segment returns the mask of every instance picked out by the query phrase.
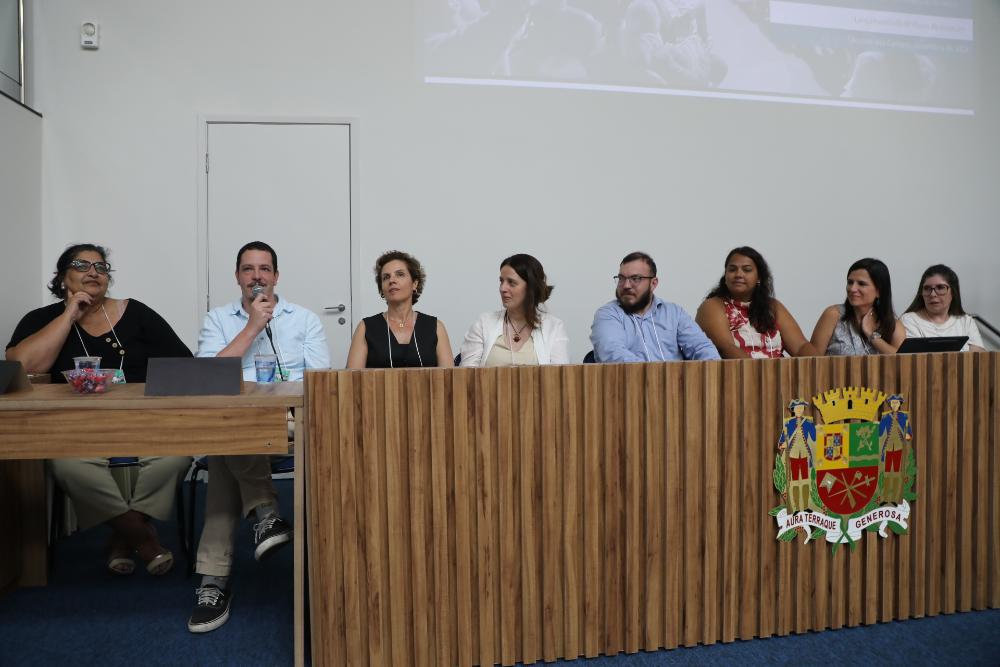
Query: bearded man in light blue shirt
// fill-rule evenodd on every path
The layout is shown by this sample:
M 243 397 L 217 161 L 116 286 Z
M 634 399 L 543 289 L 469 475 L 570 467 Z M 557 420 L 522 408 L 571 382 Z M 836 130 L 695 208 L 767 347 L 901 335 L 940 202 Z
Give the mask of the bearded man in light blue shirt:
M 317 315 L 278 296 L 274 290 L 279 278 L 276 251 L 266 243 L 255 241 L 242 246 L 237 255 L 236 279 L 241 291 L 241 299 L 207 312 L 199 337 L 198 357 L 241 357 L 244 380 L 253 381 L 256 377 L 254 357 L 258 354 L 275 354 L 281 380 L 301 381 L 306 369 L 330 368 L 330 358 L 323 328 Z M 190 632 L 203 633 L 216 629 L 228 620 L 231 600 L 229 581 L 232 563 L 235 532 L 243 517 L 253 517 L 254 559 L 261 560 L 292 540 L 292 527 L 278 513 L 276 491 L 271 479 L 270 459 L 266 456 L 211 456 L 208 460 L 209 478 L 204 525 L 197 553 L 196 572 L 202 576 L 201 584 L 196 590 L 196 605 L 188 623 Z
M 596 362 L 633 362 L 687 360 L 720 360 L 717 349 L 691 317 L 680 306 L 664 301 L 653 294 L 658 283 L 656 264 L 648 254 L 634 251 L 623 258 L 616 280 L 616 299 L 602 306 L 595 314 L 591 330 L 591 336 Z

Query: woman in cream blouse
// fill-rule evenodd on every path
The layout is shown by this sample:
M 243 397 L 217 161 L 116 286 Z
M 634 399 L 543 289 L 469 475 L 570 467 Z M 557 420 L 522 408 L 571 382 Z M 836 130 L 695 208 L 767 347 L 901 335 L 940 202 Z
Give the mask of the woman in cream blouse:
M 541 307 L 549 297 L 553 289 L 547 282 L 543 267 L 537 259 L 528 254 L 516 254 L 503 260 L 500 268 L 499 291 L 503 307 L 498 311 L 483 313 L 471 326 L 461 347 L 461 367 L 568 364 L 568 341 L 564 324 L 561 320 L 543 311 Z

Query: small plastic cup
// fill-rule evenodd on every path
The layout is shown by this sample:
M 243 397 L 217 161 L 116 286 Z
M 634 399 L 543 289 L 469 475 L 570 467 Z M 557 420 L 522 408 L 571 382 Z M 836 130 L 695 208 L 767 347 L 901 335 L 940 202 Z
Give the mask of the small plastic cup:
M 277 381 L 277 356 L 272 354 L 270 355 L 255 355 L 254 359 L 256 372 L 256 381 L 259 383 L 273 383 Z
M 102 359 L 102 357 L 90 356 L 73 357 L 75 370 L 90 369 L 99 369 Z

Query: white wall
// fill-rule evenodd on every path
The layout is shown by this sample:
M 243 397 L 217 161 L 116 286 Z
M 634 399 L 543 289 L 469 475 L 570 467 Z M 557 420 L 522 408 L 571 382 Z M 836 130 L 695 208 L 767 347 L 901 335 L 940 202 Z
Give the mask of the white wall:
M 0 199 L 0 235 L 3 239 L 3 274 L 5 283 L 0 313 L 0 343 L 5 347 L 17 323 L 26 312 L 39 306 L 38 292 L 35 288 L 42 259 L 41 240 L 41 168 L 42 118 L 6 97 L 0 95 Z
M 443 317 L 456 346 L 477 312 L 496 307 L 495 285 L 499 261 L 510 252 L 529 251 L 541 259 L 557 287 L 550 306 L 569 326 L 573 357 L 583 357 L 593 310 L 611 297 L 618 260 L 631 249 L 646 249 L 660 262 L 660 294 L 692 311 L 720 274 L 726 250 L 740 244 L 753 244 L 772 262 L 778 294 L 809 333 L 823 306 L 843 299 L 843 279 L 850 261 L 870 254 L 886 260 L 894 276 L 897 309 L 906 308 L 923 267 L 940 261 L 952 265 L 962 277 L 966 307 L 1000 321 L 1000 292 L 991 288 L 1000 196 L 1000 3 L 982 2 L 975 24 L 982 97 L 975 118 L 745 102 L 588 92 L 423 85 L 420 79 L 413 0 L 370 3 L 310 0 L 282 3 L 234 0 L 139 3 L 122 0 L 35 0 L 32 9 L 33 101 L 44 114 L 43 266 L 37 273 L 39 286 L 65 244 L 86 240 L 111 245 L 119 295 L 137 296 L 162 313 L 191 345 L 196 340 L 197 114 L 347 116 L 360 118 L 359 169 L 362 303 L 355 305 L 355 320 L 381 308 L 369 274 L 372 259 L 388 247 L 406 248 L 424 261 L 429 277 L 421 308 Z M 102 49 L 91 53 L 78 48 L 78 24 L 93 19 L 101 21 Z M 281 251 L 280 231 L 270 240 Z

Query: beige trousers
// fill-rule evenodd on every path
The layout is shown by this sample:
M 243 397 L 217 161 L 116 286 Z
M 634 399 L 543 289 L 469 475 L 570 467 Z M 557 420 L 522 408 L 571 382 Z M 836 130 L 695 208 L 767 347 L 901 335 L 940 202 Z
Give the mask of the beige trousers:
M 197 553 L 196 572 L 203 575 L 228 577 L 231 571 L 234 537 L 242 517 L 247 516 L 258 506 L 264 503 L 275 503 L 277 496 L 271 477 L 270 457 L 265 455 L 246 456 L 209 456 L 208 461 L 209 480 L 208 484 L 204 525 Z
M 138 474 L 132 497 L 126 500 L 112 474 L 106 458 L 71 459 L 55 459 L 51 461 L 53 476 L 73 502 L 81 530 L 106 522 L 133 509 L 158 520 L 166 520 L 171 518 L 178 479 L 186 473 L 191 463 L 191 457 L 140 457 L 137 466 Z

